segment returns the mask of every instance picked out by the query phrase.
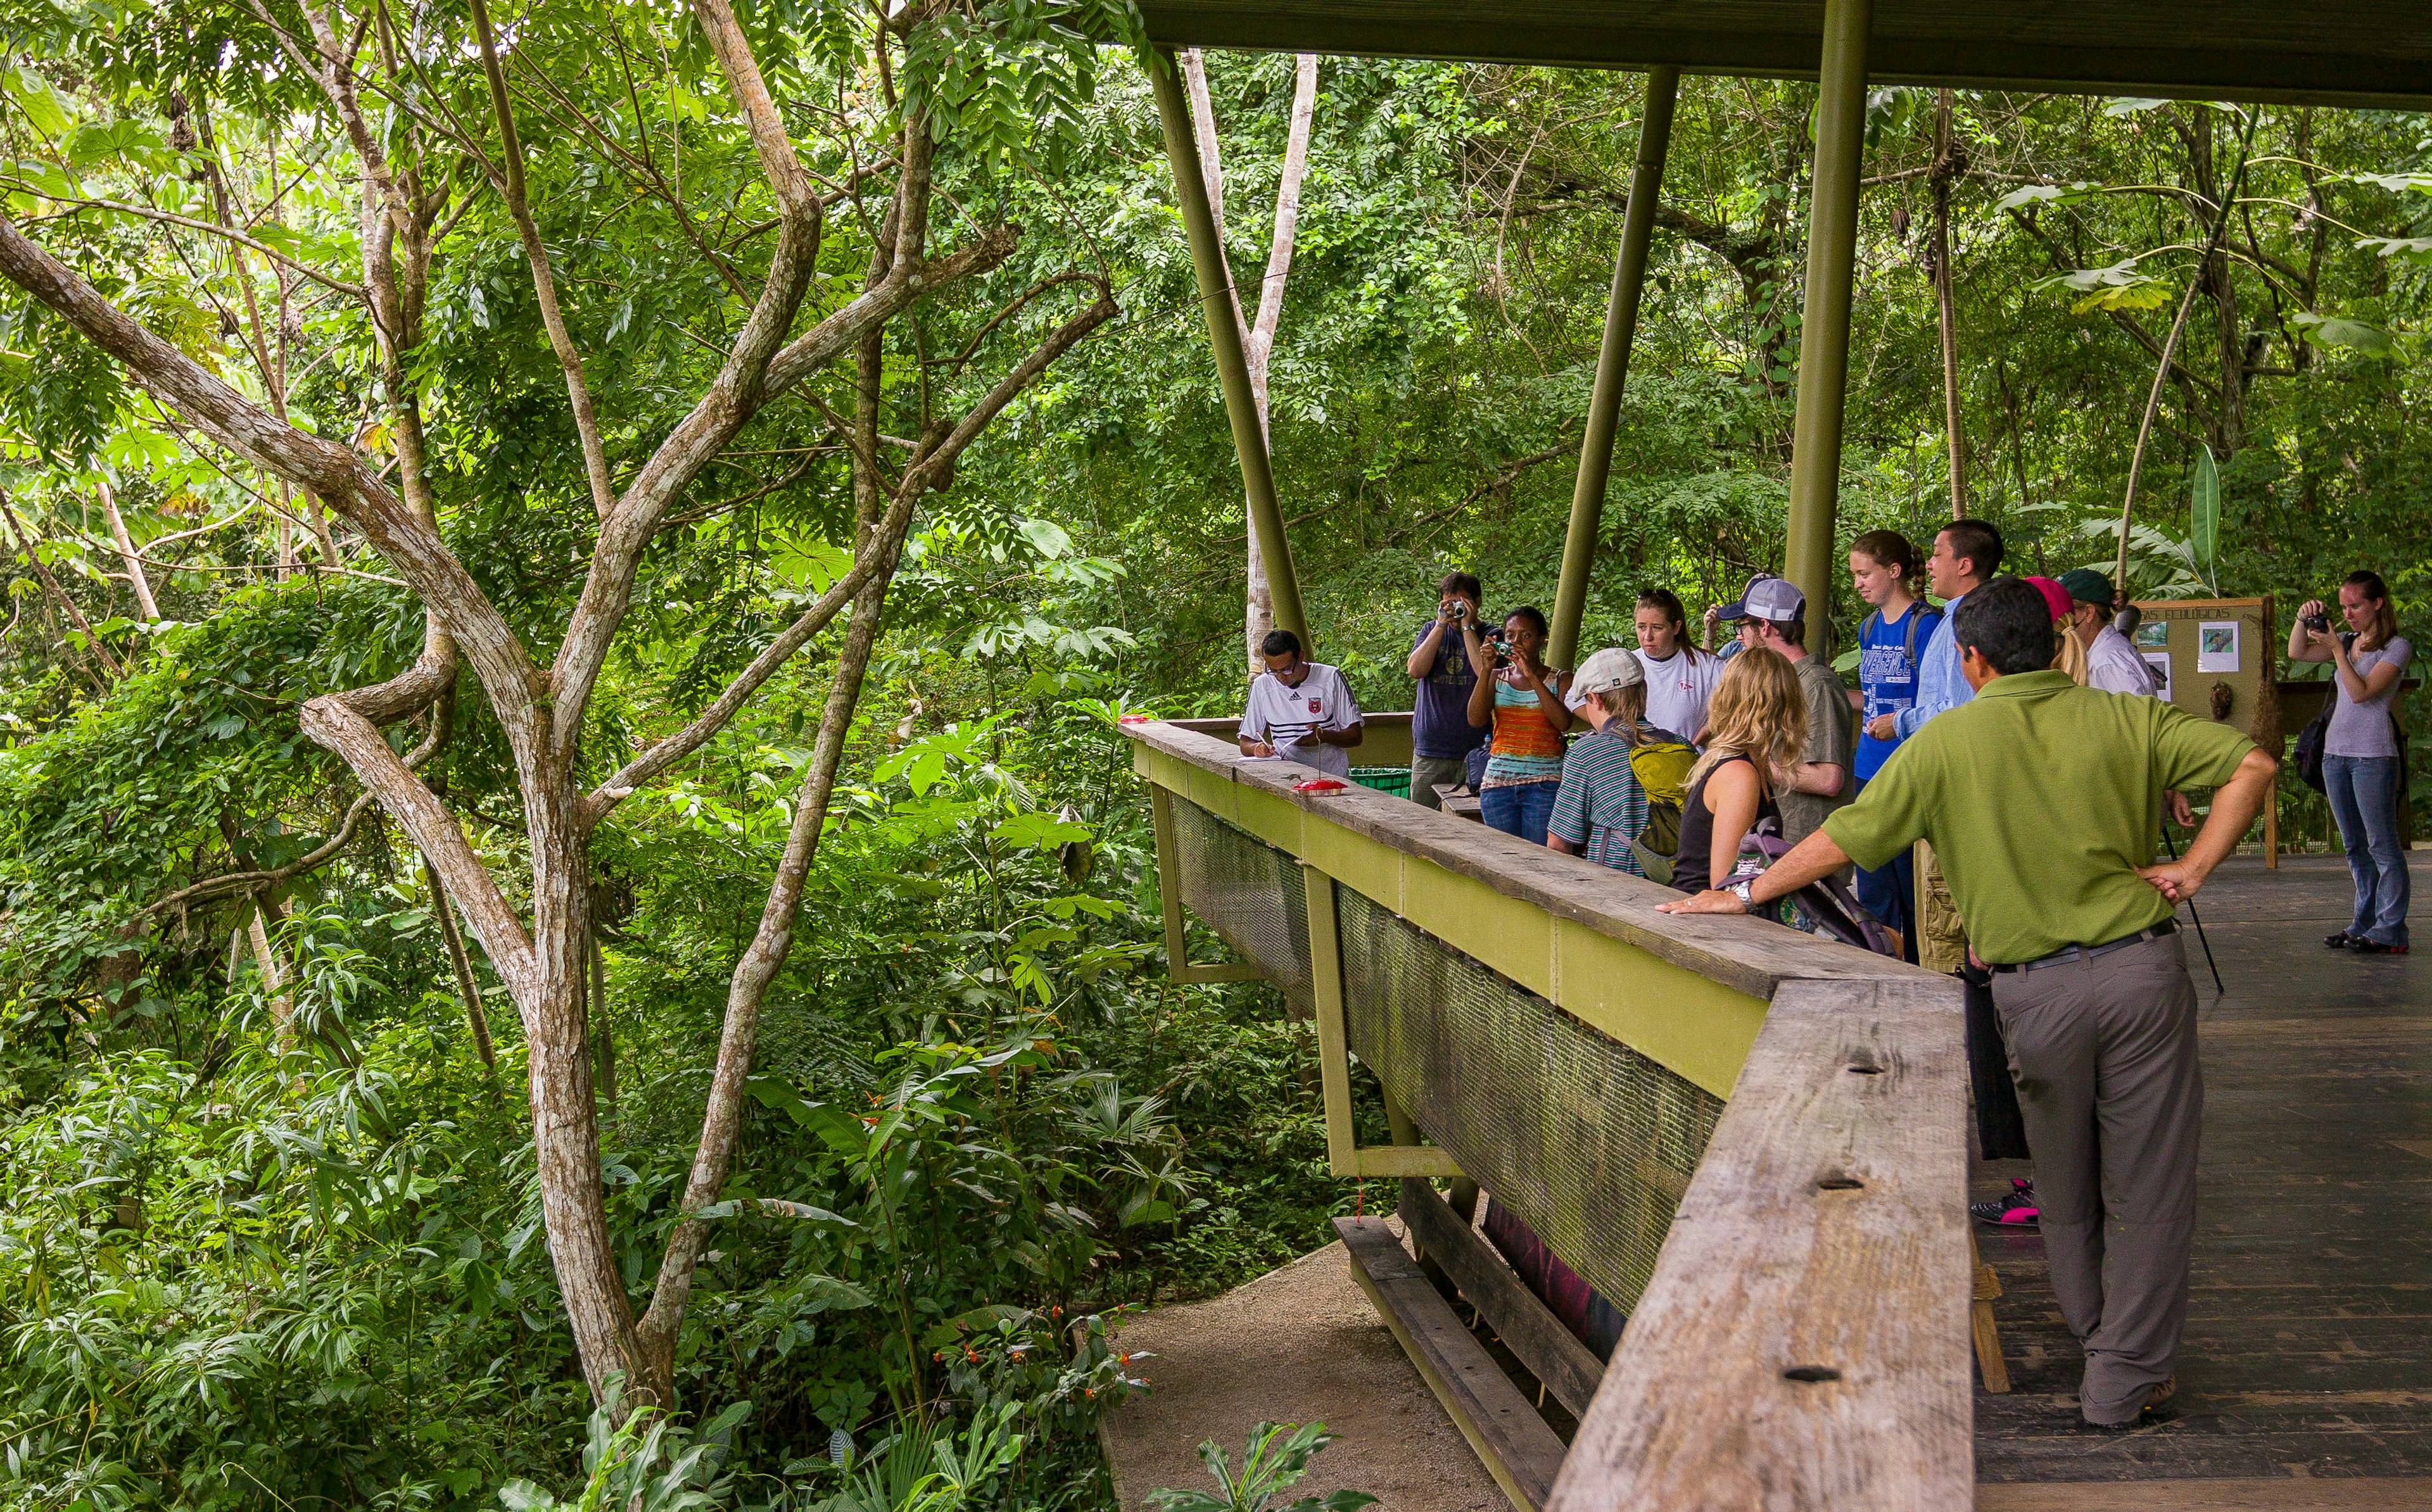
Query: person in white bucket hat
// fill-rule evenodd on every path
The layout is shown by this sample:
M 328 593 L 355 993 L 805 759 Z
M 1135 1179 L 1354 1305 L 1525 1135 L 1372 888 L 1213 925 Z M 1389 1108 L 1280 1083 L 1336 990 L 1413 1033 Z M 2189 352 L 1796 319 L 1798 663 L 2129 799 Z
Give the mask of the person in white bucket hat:
M 1643 662 L 1630 650 L 1608 647 L 1590 656 L 1576 676 L 1580 713 L 1596 729 L 1571 745 L 1547 828 L 1547 848 L 1637 876 L 1647 875 L 1635 846 L 1647 823 L 1650 799 L 1633 766 L 1633 755 L 1658 743 L 1674 746 L 1684 759 L 1695 756 L 1676 733 L 1656 729 L 1646 719 L 1647 681 Z

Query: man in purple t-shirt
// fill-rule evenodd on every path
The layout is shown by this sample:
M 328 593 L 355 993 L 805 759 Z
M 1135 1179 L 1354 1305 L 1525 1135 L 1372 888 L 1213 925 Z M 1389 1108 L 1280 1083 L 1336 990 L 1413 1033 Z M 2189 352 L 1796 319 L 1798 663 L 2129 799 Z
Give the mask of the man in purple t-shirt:
M 1435 785 L 1462 783 L 1469 753 L 1484 742 L 1490 731 L 1470 724 L 1466 708 L 1478 676 L 1470 665 L 1461 627 L 1478 621 L 1483 592 L 1478 578 L 1466 572 L 1452 572 L 1439 582 L 1439 613 L 1418 630 L 1406 668 L 1415 683 L 1412 722 L 1413 754 L 1409 796 L 1429 808 L 1440 807 Z

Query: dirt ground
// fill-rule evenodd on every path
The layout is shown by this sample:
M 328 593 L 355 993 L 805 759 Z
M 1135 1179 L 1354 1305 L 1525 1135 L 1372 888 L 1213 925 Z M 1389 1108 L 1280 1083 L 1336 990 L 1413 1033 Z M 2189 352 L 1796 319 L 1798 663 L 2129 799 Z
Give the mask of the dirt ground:
M 1372 1493 L 1384 1512 L 1504 1512 L 1509 1504 L 1354 1281 L 1343 1247 L 1337 1242 L 1210 1301 L 1158 1309 L 1129 1323 L 1120 1334 L 1121 1346 L 1136 1354 L 1135 1372 L 1152 1383 L 1151 1392 L 1135 1396 L 1106 1419 L 1102 1431 L 1123 1512 L 1138 1512 L 1149 1491 L 1162 1487 L 1216 1489 L 1197 1454 L 1197 1444 L 1212 1436 L 1237 1464 L 1248 1430 L 1258 1421 L 1325 1422 L 1342 1436 L 1313 1461 L 1309 1474 L 1280 1500 L 1348 1487 Z

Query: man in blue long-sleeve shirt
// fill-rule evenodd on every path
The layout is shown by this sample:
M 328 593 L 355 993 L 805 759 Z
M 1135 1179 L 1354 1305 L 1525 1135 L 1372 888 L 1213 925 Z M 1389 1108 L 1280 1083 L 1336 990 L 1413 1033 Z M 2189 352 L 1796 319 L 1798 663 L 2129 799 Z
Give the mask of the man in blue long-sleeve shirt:
M 1937 715 L 1970 700 L 1975 694 L 1959 668 L 1960 654 L 1951 629 L 1952 613 L 1969 594 L 1997 574 L 2005 551 L 1999 531 L 1984 521 L 1961 518 L 1938 532 L 1926 565 L 1930 590 L 1944 602 L 1945 614 L 1918 654 L 1917 698 L 1910 708 L 1877 716 L 1867 728 L 1877 739 L 1905 739 Z M 1967 960 L 1967 941 L 1931 847 L 1920 845 L 1916 861 L 1917 912 L 1914 921 L 1919 963 L 1937 972 L 1958 971 Z
M 1926 564 L 1930 590 L 1944 601 L 1945 613 L 1918 656 L 1917 697 L 1912 707 L 1877 717 L 1868 730 L 1880 739 L 1909 736 L 1936 716 L 1973 698 L 1975 691 L 1960 671 L 1960 653 L 1951 627 L 1960 603 L 1997 574 L 2005 551 L 1999 530 L 1979 519 L 1955 520 L 1938 533 Z M 1987 1160 L 2029 1156 L 2017 1098 L 2007 1075 L 2006 1051 L 1996 1018 L 1988 975 L 1969 975 L 1966 991 L 1966 1040 L 1979 1123 L 1978 1143 Z M 1959 972 L 1970 960 L 1966 932 L 1931 846 L 1918 842 L 1915 863 L 1917 907 L 1913 921 L 1919 963 L 1937 972 Z M 2037 1211 L 2028 1186 L 2014 1202 L 1988 1203 L 1979 1216 L 1999 1222 L 2032 1222 Z
M 1950 629 L 1951 617 L 1967 595 L 1997 574 L 2005 550 L 1998 529 L 1982 520 L 1960 519 L 1939 531 L 1926 565 L 1930 589 L 1944 601 L 1944 616 L 1918 655 L 1917 697 L 1912 707 L 1876 717 L 1866 731 L 1879 740 L 1906 739 L 1935 715 L 1972 699 L 1973 691 L 1960 671 L 1960 654 Z

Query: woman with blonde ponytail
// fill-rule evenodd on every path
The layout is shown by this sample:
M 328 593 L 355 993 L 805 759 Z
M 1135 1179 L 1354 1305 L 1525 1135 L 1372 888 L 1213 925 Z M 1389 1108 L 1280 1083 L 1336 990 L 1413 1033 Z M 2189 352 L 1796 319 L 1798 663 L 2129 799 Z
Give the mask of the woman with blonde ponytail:
M 1776 795 L 1790 785 L 1805 744 L 1807 722 L 1805 699 L 1793 664 L 1775 650 L 1755 647 L 1727 663 L 1707 710 L 1709 735 L 1705 751 L 1691 771 L 1683 806 L 1673 885 L 1691 895 L 1725 885 L 1733 874 L 1743 839 L 1765 818 L 1780 823 Z
M 2030 576 L 2024 580 L 2041 593 L 2054 615 L 2057 647 L 2052 669 L 2067 672 L 2080 687 L 2089 685 L 2090 664 L 2084 645 L 2071 630 L 2075 611 L 2075 604 L 2068 589 L 2057 580 L 2041 576 Z

